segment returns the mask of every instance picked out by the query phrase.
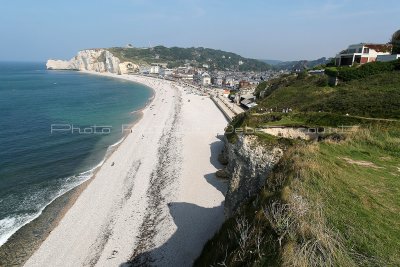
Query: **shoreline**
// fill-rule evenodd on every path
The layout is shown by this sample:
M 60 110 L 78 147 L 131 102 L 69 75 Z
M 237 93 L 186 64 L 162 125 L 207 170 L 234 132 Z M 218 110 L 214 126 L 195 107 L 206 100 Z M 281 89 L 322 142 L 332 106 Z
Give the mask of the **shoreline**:
M 36 216 L 24 224 L 8 237 L 2 246 L 0 246 L 0 252 L 1 250 L 9 251 L 11 243 L 16 239 L 18 235 L 24 235 L 24 233 L 35 226 L 40 225 L 43 233 L 40 237 L 33 240 L 35 244 L 33 249 L 29 252 L 25 251 L 21 254 L 25 254 L 24 258 L 19 257 L 19 261 L 13 261 L 13 264 L 24 264 L 29 258 L 46 239 L 53 229 L 57 227 L 59 223 L 68 211 L 73 205 L 82 193 L 96 176 L 97 173 L 110 156 L 113 154 L 124 141 L 130 132 L 126 132 L 121 139 L 107 147 L 103 159 L 94 167 L 78 174 L 79 175 L 89 172 L 90 176 L 79 184 L 66 191 L 61 193 L 44 206 Z M 152 104 L 155 94 L 154 89 L 142 83 L 139 83 L 152 91 L 152 96 L 147 100 L 145 105 L 141 108 L 130 112 L 132 114 L 137 114 L 138 118 L 129 124 L 131 130 L 135 125 L 139 123 L 143 116 L 143 111 Z M 48 226 L 42 226 L 40 222 L 47 219 L 41 217 L 45 216 L 54 217 L 49 211 L 54 209 L 54 207 L 60 208 L 59 212 L 52 211 L 53 213 L 57 213 L 55 217 Z M 104 77 L 109 77 L 118 79 L 120 77 L 116 77 L 99 73 L 87 71 L 79 71 L 86 74 L 91 74 Z M 138 83 L 125 78 L 122 80 L 126 80 L 130 82 Z M 33 243 L 28 245 L 32 247 Z M 62 206 L 59 202 L 63 203 Z
M 179 188 L 183 181 L 181 177 L 177 178 L 180 163 L 175 160 L 181 158 L 186 154 L 178 149 L 181 141 L 179 135 L 183 133 L 178 131 L 171 135 L 163 133 L 167 129 L 179 129 L 185 116 L 180 113 L 180 106 L 191 111 L 191 115 L 198 116 L 201 106 L 194 112 L 189 104 L 184 102 L 188 96 L 180 95 L 186 92 L 180 85 L 167 81 L 146 77 L 132 77 L 88 72 L 92 74 L 123 79 L 143 84 L 154 90 L 153 98 L 142 110 L 143 117 L 135 122 L 131 128 L 133 133 L 128 133 L 109 156 L 105 159 L 103 164 L 87 182 L 82 190 L 78 190 L 76 199 L 60 218 L 57 224 L 41 245 L 26 262 L 26 266 L 38 266 L 44 263 L 53 262 L 57 265 L 54 258 L 54 250 L 66 248 L 65 243 L 60 242 L 66 238 L 70 240 L 82 240 L 80 246 L 82 250 L 76 252 L 77 256 L 72 252 L 68 252 L 64 264 L 82 265 L 86 264 L 95 265 L 101 265 L 112 260 L 119 264 L 136 259 L 141 255 L 150 252 L 152 258 L 157 258 L 159 253 L 153 251 L 157 244 L 166 245 L 164 238 L 170 235 L 174 236 L 173 229 L 179 224 L 175 222 L 176 216 L 172 215 L 174 209 L 172 204 L 167 204 L 180 199 L 179 194 L 185 195 Z M 213 212 L 218 212 L 218 223 L 215 223 L 215 218 L 208 218 L 213 224 L 207 226 L 212 228 L 206 236 L 201 238 L 201 242 L 197 241 L 195 253 L 199 254 L 205 242 L 212 236 L 224 219 L 223 212 L 223 190 L 219 189 L 216 193 L 208 180 L 202 186 L 212 193 L 218 201 L 211 205 Z M 168 217 L 167 231 L 160 231 L 156 229 L 149 229 L 143 223 L 149 214 L 145 209 L 150 208 L 156 194 L 165 195 L 154 207 L 162 214 Z M 83 236 L 67 230 L 76 225 L 77 215 L 81 221 L 87 212 L 93 212 L 93 216 L 98 216 L 98 221 L 93 217 L 95 224 L 85 220 L 86 226 L 94 228 L 91 234 L 81 233 Z M 159 163 L 166 159 L 175 162 L 164 165 L 160 170 L 165 173 L 168 168 L 172 168 L 170 173 L 162 178 L 171 180 L 169 185 L 163 180 L 152 181 L 158 185 L 157 194 L 151 193 L 150 180 L 158 178 L 153 176 Z M 151 242 L 144 244 L 138 235 L 133 233 L 140 233 L 140 230 L 149 230 L 153 235 Z M 143 158 L 138 161 L 139 153 L 128 148 L 134 144 L 138 145 L 149 158 L 159 157 L 158 161 Z M 107 177 L 113 177 L 119 176 L 113 186 L 118 187 L 113 195 L 107 191 Z M 93 196 L 97 197 L 98 201 L 105 204 L 96 207 L 103 210 L 103 214 L 96 214 L 93 202 Z M 148 130 L 147 126 L 154 127 L 156 121 L 163 121 L 167 126 L 152 129 L 154 132 Z M 131 241 L 129 246 L 122 246 L 115 250 L 115 246 L 120 246 L 120 241 L 115 241 L 123 238 Z M 128 218 L 132 218 L 132 208 L 137 209 L 137 218 L 130 219 L 130 226 L 123 222 Z M 226 121 L 220 117 L 218 128 L 224 129 Z M 143 140 L 147 138 L 151 144 L 157 140 L 162 145 L 156 144 L 148 146 Z M 100 194 L 99 190 L 103 190 L 106 201 L 95 195 Z M 144 173 L 144 179 L 138 180 L 138 172 Z M 165 224 L 156 218 L 152 218 L 155 224 Z M 189 259 L 194 261 L 195 255 L 184 259 L 186 264 Z M 202 104 L 204 97 L 195 96 L 200 99 L 197 104 Z M 212 174 L 202 177 L 201 183 Z M 205 162 L 212 167 L 216 162 Z M 160 157 L 160 151 L 168 154 Z M 110 240 L 115 236 L 119 236 L 116 240 Z M 114 169 L 110 164 L 116 162 Z M 216 108 L 219 115 L 223 117 L 220 111 Z M 209 104 L 215 105 L 208 98 Z M 210 117 L 215 116 L 215 109 Z M 126 160 L 128 156 L 133 162 Z M 119 164 L 124 165 L 117 170 Z M 176 154 L 168 155 L 171 151 Z M 151 154 L 145 150 L 152 150 Z M 169 145 L 173 142 L 175 147 Z M 125 206 L 131 211 L 127 212 Z M 67 231 L 69 236 L 64 236 Z M 108 248 L 109 244 L 114 249 Z M 113 255 L 116 250 L 118 255 Z M 223 187 L 222 181 L 219 186 Z M 202 202 L 205 197 L 201 196 Z M 212 135 L 215 140 L 214 131 Z M 74 248 L 69 247 L 68 251 Z M 149 84 L 157 87 L 153 88 Z M 207 152 L 209 158 L 210 151 Z M 140 197 L 135 197 L 136 193 Z M 131 202 L 128 206 L 127 202 Z

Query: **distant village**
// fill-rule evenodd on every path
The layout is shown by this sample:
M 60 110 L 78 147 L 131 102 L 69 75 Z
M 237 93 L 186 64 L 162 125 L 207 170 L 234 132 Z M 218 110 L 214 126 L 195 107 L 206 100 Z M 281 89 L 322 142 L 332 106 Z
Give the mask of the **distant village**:
M 260 82 L 269 80 L 291 72 L 288 70 L 279 70 L 281 71 L 270 70 L 263 72 L 250 72 L 230 71 L 216 70 L 210 71 L 209 65 L 205 64 L 201 67 L 193 67 L 191 63 L 188 62 L 182 66 L 175 68 L 168 68 L 166 63 L 152 63 L 151 66 L 139 66 L 129 62 L 126 62 L 126 68 L 123 72 L 130 74 L 137 74 L 155 77 L 183 83 L 188 86 L 194 87 L 209 93 L 213 90 L 214 92 L 218 92 L 226 97 L 231 97 L 233 101 L 233 96 L 242 96 L 235 102 L 240 106 L 246 109 L 255 105 L 255 98 L 252 94 Z
M 285 74 L 297 73 L 306 71 L 311 75 L 324 75 L 324 68 L 309 69 L 292 67 L 292 69 L 280 70 L 270 70 L 263 72 L 248 72 L 217 70 L 210 70 L 209 64 L 203 64 L 202 67 L 193 67 L 191 62 L 187 61 L 184 65 L 176 68 L 168 68 L 168 63 L 154 63 L 149 66 L 140 66 L 126 61 L 124 73 L 145 75 L 179 82 L 191 87 L 199 89 L 206 94 L 212 95 L 226 104 L 234 115 L 254 106 L 256 106 L 256 98 L 253 94 L 259 83 L 272 79 L 277 78 Z M 391 42 L 386 44 L 379 44 L 363 43 L 350 45 L 345 49 L 338 53 L 331 61 L 330 65 L 339 66 L 346 66 L 361 65 L 372 62 L 378 61 L 385 62 L 400 59 L 400 30 L 393 34 Z M 239 60 L 238 65 L 242 64 Z

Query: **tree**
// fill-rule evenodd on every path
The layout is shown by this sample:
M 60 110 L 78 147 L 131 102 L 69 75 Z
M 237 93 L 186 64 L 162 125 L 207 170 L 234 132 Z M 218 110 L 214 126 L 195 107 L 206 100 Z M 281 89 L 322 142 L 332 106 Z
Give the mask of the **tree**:
M 393 44 L 392 54 L 400 54 L 400 30 L 396 31 L 392 36 L 391 41 L 392 46 Z

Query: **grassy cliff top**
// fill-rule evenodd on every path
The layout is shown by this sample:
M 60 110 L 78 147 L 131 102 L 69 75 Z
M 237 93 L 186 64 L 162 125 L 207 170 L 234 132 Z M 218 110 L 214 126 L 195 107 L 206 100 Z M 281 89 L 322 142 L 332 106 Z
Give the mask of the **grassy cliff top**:
M 394 72 L 387 72 L 374 75 L 361 79 L 352 80 L 347 82 L 341 82 L 337 87 L 331 87 L 327 85 L 327 76 L 309 76 L 299 79 L 294 76 L 288 76 L 277 80 L 271 81 L 267 91 L 267 96 L 258 102 L 258 107 L 252 111 L 260 113 L 267 110 L 281 111 L 285 108 L 289 108 L 299 112 L 327 112 L 337 114 L 377 118 L 396 118 L 400 119 L 400 71 Z
M 275 266 L 400 266 L 400 259 L 398 251 L 400 240 L 400 172 L 400 124 L 395 122 L 384 122 L 363 127 L 346 136 L 345 140 L 338 142 L 330 140 L 308 143 L 298 143 L 286 151 L 283 157 L 267 178 L 265 185 L 257 195 L 244 203 L 236 215 L 228 220 L 214 238 L 207 243 L 200 258 L 196 261 L 195 266 Z
M 245 202 L 234 217 L 227 220 L 217 235 L 207 243 L 195 266 L 382 266 L 400 266 L 399 248 L 400 236 L 400 72 L 389 71 L 341 83 L 338 87 L 327 87 L 325 77 L 309 76 L 298 77 L 288 76 L 270 82 L 264 99 L 260 100 L 258 106 L 235 118 L 232 123 L 235 127 L 298 126 L 318 127 L 323 126 L 337 127 L 341 125 L 358 126 L 354 131 L 343 133 L 339 139 L 324 138 L 316 141 L 293 142 L 266 180 L 258 195 Z M 292 113 L 264 112 L 272 108 L 278 110 L 285 108 L 293 109 Z M 236 136 L 226 136 L 234 143 Z
M 153 63 L 167 63 L 169 67 L 175 67 L 182 66 L 186 63 L 189 63 L 194 66 L 201 67 L 205 64 L 209 65 L 210 69 L 227 70 L 252 71 L 262 71 L 269 70 L 271 67 L 267 64 L 254 59 L 248 59 L 234 53 L 218 50 L 200 47 L 196 48 L 195 47 L 187 48 L 158 46 L 150 48 L 122 48 L 118 47 L 107 49 L 116 56 L 125 61 L 131 61 L 137 64 L 145 64 L 149 65 Z M 242 64 L 238 64 L 240 60 Z

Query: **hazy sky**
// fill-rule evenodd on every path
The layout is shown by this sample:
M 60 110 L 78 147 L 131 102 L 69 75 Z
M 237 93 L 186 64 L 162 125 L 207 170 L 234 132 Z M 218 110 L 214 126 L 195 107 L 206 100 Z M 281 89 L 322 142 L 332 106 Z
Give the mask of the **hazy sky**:
M 106 0 L 0 0 L 0 61 L 9 60 L 44 61 L 48 58 L 70 59 L 79 49 L 100 47 L 121 46 L 131 42 L 134 46 L 150 46 L 158 45 L 187 47 L 200 46 L 231 51 L 247 57 L 267 59 L 295 60 L 302 59 L 314 59 L 324 56 L 329 57 L 334 55 L 349 44 L 363 42 L 387 42 L 394 31 L 400 29 L 400 1 L 395 0 L 275 0 Z

